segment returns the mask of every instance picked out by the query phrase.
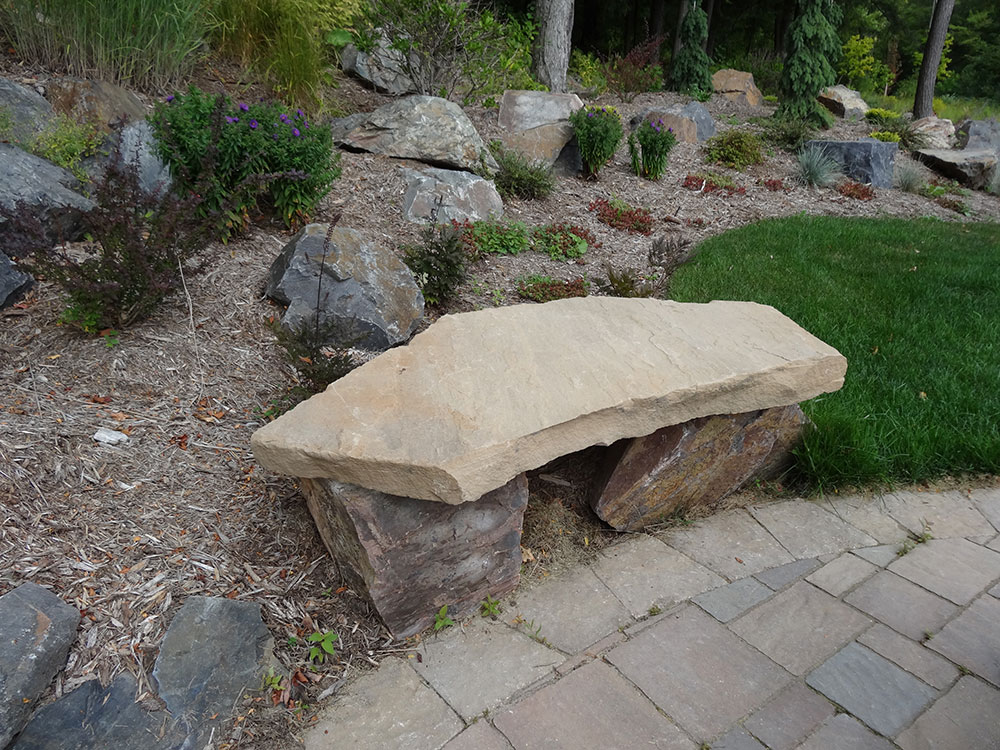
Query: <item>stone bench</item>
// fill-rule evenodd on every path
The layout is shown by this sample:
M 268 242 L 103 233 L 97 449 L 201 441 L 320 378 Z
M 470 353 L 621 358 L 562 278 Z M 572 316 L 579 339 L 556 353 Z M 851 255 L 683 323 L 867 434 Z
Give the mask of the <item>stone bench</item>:
M 255 458 L 268 469 L 298 477 L 321 534 L 347 581 L 367 593 L 394 636 L 406 637 L 427 627 L 442 604 L 458 615 L 472 611 L 488 594 L 499 597 L 516 587 L 520 562 L 520 527 L 528 496 L 525 472 L 592 445 L 613 445 L 610 462 L 594 495 L 594 509 L 617 528 L 637 528 L 676 509 L 676 492 L 659 492 L 655 477 L 681 444 L 705 444 L 691 435 L 714 434 L 727 419 L 736 456 L 751 431 L 770 435 L 740 471 L 745 474 L 770 463 L 803 422 L 797 403 L 841 387 L 847 363 L 839 353 L 769 306 L 720 301 L 702 305 L 653 300 L 592 297 L 445 316 L 407 345 L 381 355 L 252 435 Z M 696 496 L 706 488 L 688 480 L 681 489 Z

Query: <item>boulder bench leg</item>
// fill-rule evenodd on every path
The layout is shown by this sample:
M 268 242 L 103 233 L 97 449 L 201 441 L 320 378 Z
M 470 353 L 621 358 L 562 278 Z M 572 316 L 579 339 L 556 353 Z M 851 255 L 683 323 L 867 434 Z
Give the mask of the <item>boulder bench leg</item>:
M 528 498 L 527 478 L 523 474 L 474 502 L 453 505 L 396 496 L 329 479 L 301 479 L 302 490 L 322 538 L 346 581 L 354 588 L 366 594 L 393 636 L 398 639 L 414 635 L 432 626 L 438 609 L 447 604 L 449 615 L 459 617 L 475 612 L 487 595 L 498 598 L 514 590 L 518 582 L 521 562 L 520 543 L 523 518 Z

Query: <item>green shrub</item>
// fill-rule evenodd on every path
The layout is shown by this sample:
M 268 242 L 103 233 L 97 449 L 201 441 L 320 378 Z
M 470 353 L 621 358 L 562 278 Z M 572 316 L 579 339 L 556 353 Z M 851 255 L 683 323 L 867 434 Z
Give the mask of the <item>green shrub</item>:
M 827 187 L 833 184 L 841 174 L 841 168 L 837 161 L 827 155 L 823 148 L 818 146 L 813 146 L 802 149 L 797 156 L 797 180 L 804 185 L 814 187 Z
M 792 152 L 796 152 L 809 140 L 813 139 L 817 131 L 809 121 L 775 117 L 770 117 L 762 121 L 763 133 L 764 137 L 769 143 Z
M 454 226 L 442 225 L 437 227 L 429 226 L 423 230 L 421 244 L 404 247 L 404 261 L 414 273 L 427 303 L 431 305 L 441 305 L 447 303 L 467 277 L 468 251 L 462 240 L 461 234 Z
M 707 140 L 703 148 L 708 161 L 712 163 L 721 164 L 740 171 L 751 165 L 764 163 L 763 144 L 760 138 L 754 134 L 747 131 L 734 128 L 713 136 Z
M 658 61 L 658 53 L 664 37 L 655 37 L 634 48 L 624 57 L 614 56 L 605 63 L 604 74 L 610 90 L 623 102 L 631 102 L 638 93 L 663 90 L 663 71 Z
M 233 104 L 226 96 L 213 97 L 192 87 L 187 94 L 179 94 L 158 105 L 150 119 L 157 141 L 158 154 L 170 165 L 180 190 L 190 190 L 196 184 L 205 183 L 207 191 L 203 194 L 204 210 L 216 211 L 234 195 L 237 199 L 233 208 L 226 211 L 219 229 L 224 239 L 248 225 L 250 211 L 258 206 L 258 195 L 261 191 L 287 227 L 303 223 L 340 173 L 339 154 L 333 153 L 332 136 L 328 127 L 311 124 L 302 110 L 288 111 L 274 103 Z M 263 187 L 254 175 L 270 175 Z
M 555 188 L 555 180 L 551 168 L 541 162 L 532 162 L 518 152 L 504 147 L 500 141 L 492 141 L 490 147 L 499 167 L 494 179 L 497 190 L 505 200 L 516 197 L 526 199 L 542 199 L 548 197 Z
M 778 112 L 781 117 L 808 121 L 819 127 L 828 127 L 832 120 L 832 115 L 818 103 L 816 98 L 820 91 L 835 82 L 836 74 L 831 62 L 837 60 L 841 51 L 841 45 L 836 28 L 842 16 L 841 8 L 832 0 L 799 0 L 799 13 L 789 28 L 788 35 L 789 50 L 784 64 L 780 86 L 781 97 Z
M 604 71 L 604 64 L 592 54 L 582 52 L 578 49 L 572 49 L 568 73 L 578 80 L 583 87 L 597 95 L 605 93 L 609 87 Z
M 588 230 L 562 222 L 536 227 L 533 231 L 531 237 L 532 249 L 547 254 L 554 260 L 567 260 L 577 258 L 585 254 L 588 248 L 599 246 L 595 238 Z
M 902 115 L 892 110 L 881 108 L 871 108 L 865 114 L 865 120 L 877 128 L 882 128 L 901 119 Z
M 901 117 L 885 121 L 881 127 L 882 132 L 895 134 L 901 147 L 905 148 L 912 151 L 926 146 L 928 141 L 926 135 L 914 129 L 912 120 Z
M 522 298 L 541 303 L 572 297 L 583 297 L 587 296 L 589 285 L 582 277 L 566 281 L 557 280 L 547 276 L 534 274 L 519 280 L 517 285 L 518 293 Z
M 196 62 L 205 31 L 203 0 L 37 0 L 7 0 L 0 4 L 0 26 L 22 60 L 80 77 L 101 79 L 145 89 L 156 89 L 173 85 L 188 73 Z
M 496 221 L 458 222 L 453 220 L 452 224 L 470 254 L 475 258 L 483 254 L 516 255 L 529 249 L 547 254 L 555 260 L 565 260 L 582 256 L 590 246 L 599 248 L 600 244 L 588 230 L 563 222 L 531 228 L 522 222 L 501 223 Z
M 653 221 L 649 210 L 641 207 L 632 207 L 627 203 L 616 198 L 610 200 L 599 198 L 589 203 L 588 210 L 597 213 L 598 220 L 614 228 L 638 234 L 649 235 L 652 231 Z
M 594 106 L 581 108 L 570 115 L 570 120 L 580 148 L 585 174 L 588 178 L 595 179 L 602 168 L 614 155 L 624 135 L 622 123 L 619 113 L 614 107 L 598 107 Z
M 665 126 L 661 118 L 655 121 L 644 122 L 638 127 L 635 133 L 629 136 L 628 143 L 633 171 L 637 174 L 651 180 L 657 180 L 661 178 L 665 170 L 668 156 L 671 149 L 676 145 L 677 141 L 671 129 Z
M 58 114 L 32 139 L 27 148 L 34 154 L 70 171 L 82 182 L 88 182 L 89 178 L 82 165 L 83 159 L 96 153 L 103 139 L 95 124 L 78 122 L 63 114 Z
M 710 61 L 704 49 L 708 36 L 708 18 L 706 13 L 700 6 L 698 0 L 692 0 L 680 27 L 681 48 L 673 62 L 672 81 L 674 88 L 682 93 L 704 100 L 710 97 L 713 91 L 713 87 L 710 69 Z
M 895 165 L 895 172 L 894 177 L 896 185 L 900 190 L 910 193 L 920 193 L 926 184 L 923 171 L 919 165 L 911 161 L 897 161 Z
M 901 141 L 901 137 L 899 133 L 890 131 L 882 131 L 876 130 L 869 133 L 870 137 L 885 142 L 893 142 L 898 143 Z

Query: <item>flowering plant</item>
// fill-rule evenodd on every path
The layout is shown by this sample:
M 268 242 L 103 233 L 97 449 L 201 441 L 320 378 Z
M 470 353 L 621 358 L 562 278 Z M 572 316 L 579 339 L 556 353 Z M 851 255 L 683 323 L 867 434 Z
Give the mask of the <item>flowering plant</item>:
M 636 174 L 651 180 L 657 180 L 661 178 L 665 170 L 668 154 L 677 142 L 671 128 L 666 127 L 660 118 L 641 125 L 634 134 L 630 135 L 628 140 L 632 169 Z
M 580 149 L 586 176 L 594 180 L 601 168 L 613 157 L 624 135 L 620 115 L 614 107 L 600 107 L 592 106 L 582 108 L 571 114 L 570 118 Z
M 313 125 L 301 109 L 291 113 L 279 104 L 265 102 L 233 104 L 227 97 L 214 97 L 192 86 L 187 93 L 171 96 L 157 107 L 151 119 L 159 156 L 170 165 L 176 183 L 181 190 L 190 192 L 196 184 L 202 185 L 202 211 L 208 214 L 231 202 L 226 199 L 236 194 L 235 207 L 227 211 L 221 231 L 224 240 L 249 224 L 249 211 L 256 209 L 262 195 L 288 227 L 304 221 L 340 173 L 339 155 L 334 152 L 329 128 Z

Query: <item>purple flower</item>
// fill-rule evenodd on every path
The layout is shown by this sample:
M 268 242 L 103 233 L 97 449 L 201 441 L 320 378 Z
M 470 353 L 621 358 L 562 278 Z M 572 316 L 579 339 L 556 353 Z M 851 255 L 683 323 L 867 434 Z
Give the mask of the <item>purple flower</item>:
M 248 112 L 249 111 L 249 107 L 248 105 L 244 103 L 240 103 L 239 105 L 239 109 L 244 112 Z
M 301 109 L 297 109 L 296 112 L 298 118 L 303 119 L 305 118 L 305 115 Z
M 593 112 L 588 112 L 587 116 L 589 117 L 587 118 L 591 118 L 595 116 L 595 113 Z
M 166 97 L 165 101 L 168 103 L 172 102 L 175 98 L 175 96 L 174 95 L 170 95 Z
M 277 133 L 273 133 L 275 134 L 272 134 L 272 139 L 276 141 L 279 139 L 279 135 Z
M 236 117 L 226 116 L 226 121 L 231 124 L 239 122 L 239 118 Z
M 251 129 L 256 129 L 258 126 L 258 122 L 255 120 L 251 120 L 249 124 Z
M 287 114 L 283 113 L 282 113 L 279 118 L 282 122 L 286 122 L 287 123 L 289 118 L 288 118 Z
M 298 128 L 292 128 L 292 133 L 294 137 L 299 137 L 301 134 Z

